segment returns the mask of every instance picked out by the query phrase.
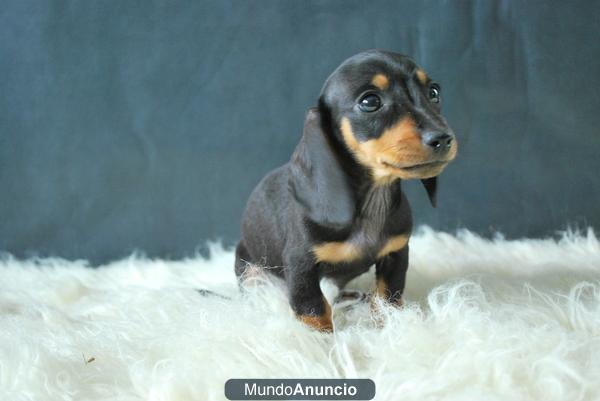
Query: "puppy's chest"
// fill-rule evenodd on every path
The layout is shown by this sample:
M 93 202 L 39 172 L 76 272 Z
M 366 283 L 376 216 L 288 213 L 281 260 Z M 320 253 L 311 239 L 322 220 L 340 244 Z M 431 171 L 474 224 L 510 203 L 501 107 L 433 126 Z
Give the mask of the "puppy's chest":
M 373 190 L 366 193 L 358 210 L 352 225 L 343 238 L 338 238 L 334 241 L 319 241 L 312 249 L 318 262 L 335 263 L 350 263 L 362 260 L 367 260 L 373 262 L 389 254 L 405 247 L 408 241 L 410 233 L 410 222 L 406 221 L 406 213 L 402 213 L 403 204 L 398 204 L 397 199 L 393 198 L 391 193 L 378 190 Z

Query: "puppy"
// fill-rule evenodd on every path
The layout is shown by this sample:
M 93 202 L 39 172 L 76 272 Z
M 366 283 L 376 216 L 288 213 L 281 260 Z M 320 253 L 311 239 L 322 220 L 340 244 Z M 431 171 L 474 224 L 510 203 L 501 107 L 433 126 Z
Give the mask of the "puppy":
M 248 263 L 270 266 L 269 270 L 283 277 L 289 291 L 289 302 L 297 317 L 316 330 L 333 331 L 331 309 L 320 288 L 319 281 L 325 277 L 331 278 L 341 287 L 376 264 L 376 294 L 391 303 L 400 304 L 408 265 L 408 242 L 412 226 L 410 206 L 400 187 L 403 180 L 420 179 L 424 185 L 433 207 L 436 199 L 436 178 L 455 157 L 457 150 L 455 136 L 440 113 L 440 87 L 407 56 L 387 51 L 371 50 L 356 55 L 343 62 L 329 77 L 322 88 L 317 107 L 309 110 L 305 118 L 303 134 L 289 162 L 267 174 L 253 191 L 247 203 L 242 222 L 242 237 L 236 249 L 235 273 L 243 281 Z

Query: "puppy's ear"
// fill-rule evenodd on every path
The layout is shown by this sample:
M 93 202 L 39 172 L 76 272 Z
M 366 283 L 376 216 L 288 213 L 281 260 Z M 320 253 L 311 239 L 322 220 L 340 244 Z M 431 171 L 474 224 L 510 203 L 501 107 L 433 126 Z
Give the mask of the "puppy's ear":
M 431 204 L 435 209 L 437 202 L 437 177 L 431 177 L 433 178 L 423 179 L 421 181 L 425 188 Z
M 346 226 L 352 222 L 355 210 L 355 200 L 349 184 L 349 178 L 342 168 L 338 155 L 335 140 L 331 135 L 331 124 L 327 111 L 322 107 L 321 109 L 313 108 L 309 110 L 305 118 L 303 135 L 291 159 L 290 166 L 289 186 L 292 196 L 301 207 L 306 217 L 320 225 L 339 228 Z

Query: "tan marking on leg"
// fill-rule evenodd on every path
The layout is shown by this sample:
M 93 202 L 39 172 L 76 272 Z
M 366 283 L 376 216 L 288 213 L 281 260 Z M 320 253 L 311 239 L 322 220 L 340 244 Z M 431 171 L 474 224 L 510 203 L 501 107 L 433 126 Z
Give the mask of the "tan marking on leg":
M 378 278 L 376 282 L 376 290 L 375 295 L 388 302 L 390 301 L 391 294 L 386 283 L 384 279 Z M 401 296 L 392 304 L 398 306 L 403 306 L 403 301 Z M 376 303 L 372 301 L 371 305 L 371 309 L 376 308 L 378 312 Z
M 361 258 L 361 251 L 357 246 L 349 242 L 329 242 L 313 246 L 312 250 L 318 262 L 327 262 L 332 263 L 351 262 Z
M 425 72 L 421 69 L 417 69 L 415 73 L 416 73 L 416 75 L 421 84 L 425 85 L 427 82 L 427 76 Z
M 403 235 L 398 235 L 393 237 L 389 239 L 377 255 L 378 258 L 381 258 L 391 253 L 399 250 L 405 247 L 409 239 L 409 235 L 405 234 L 401 234 Z
M 381 308 L 380 309 L 380 304 L 381 300 L 387 300 L 386 291 L 387 293 L 387 287 L 383 279 L 378 278 L 376 282 L 376 290 L 374 294 L 372 294 L 369 303 L 371 314 L 373 318 L 374 323 L 376 328 L 382 328 L 385 323 L 385 317 Z
M 376 282 L 376 292 L 377 296 L 382 297 L 380 298 L 386 299 L 390 296 L 389 295 L 387 291 L 387 286 L 385 282 L 382 278 L 378 278 Z
M 332 332 L 333 330 L 332 314 L 330 305 L 324 297 L 323 301 L 325 305 L 325 310 L 322 316 L 307 315 L 299 315 L 298 318 L 305 324 L 319 331 L 326 332 Z
M 389 78 L 383 74 L 375 74 L 371 81 L 371 84 L 377 87 L 382 90 L 386 90 L 389 86 Z

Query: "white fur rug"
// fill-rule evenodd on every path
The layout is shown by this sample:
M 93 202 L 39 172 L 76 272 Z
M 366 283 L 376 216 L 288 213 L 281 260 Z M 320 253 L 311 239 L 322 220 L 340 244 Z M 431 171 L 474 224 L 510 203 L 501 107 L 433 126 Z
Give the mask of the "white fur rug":
M 334 309 L 335 335 L 313 332 L 296 321 L 286 303 L 285 294 L 276 282 L 253 287 L 246 300 L 239 295 L 233 272 L 233 254 L 214 245 L 210 260 L 199 258 L 180 261 L 149 260 L 135 256 L 94 270 L 84 263 L 53 259 L 20 261 L 6 257 L 0 264 L 0 400 L 223 400 L 223 385 L 228 378 L 372 378 L 377 384 L 376 400 L 600 400 L 600 243 L 591 230 L 584 234 L 564 233 L 560 239 L 506 241 L 501 238 L 490 241 L 464 231 L 452 236 L 423 228 L 411 239 L 411 260 L 404 309 L 387 308 L 385 326 L 377 329 L 365 303 L 346 310 Z M 234 299 L 198 295 L 195 288 L 209 289 Z M 363 277 L 354 285 L 367 290 L 373 278 Z

